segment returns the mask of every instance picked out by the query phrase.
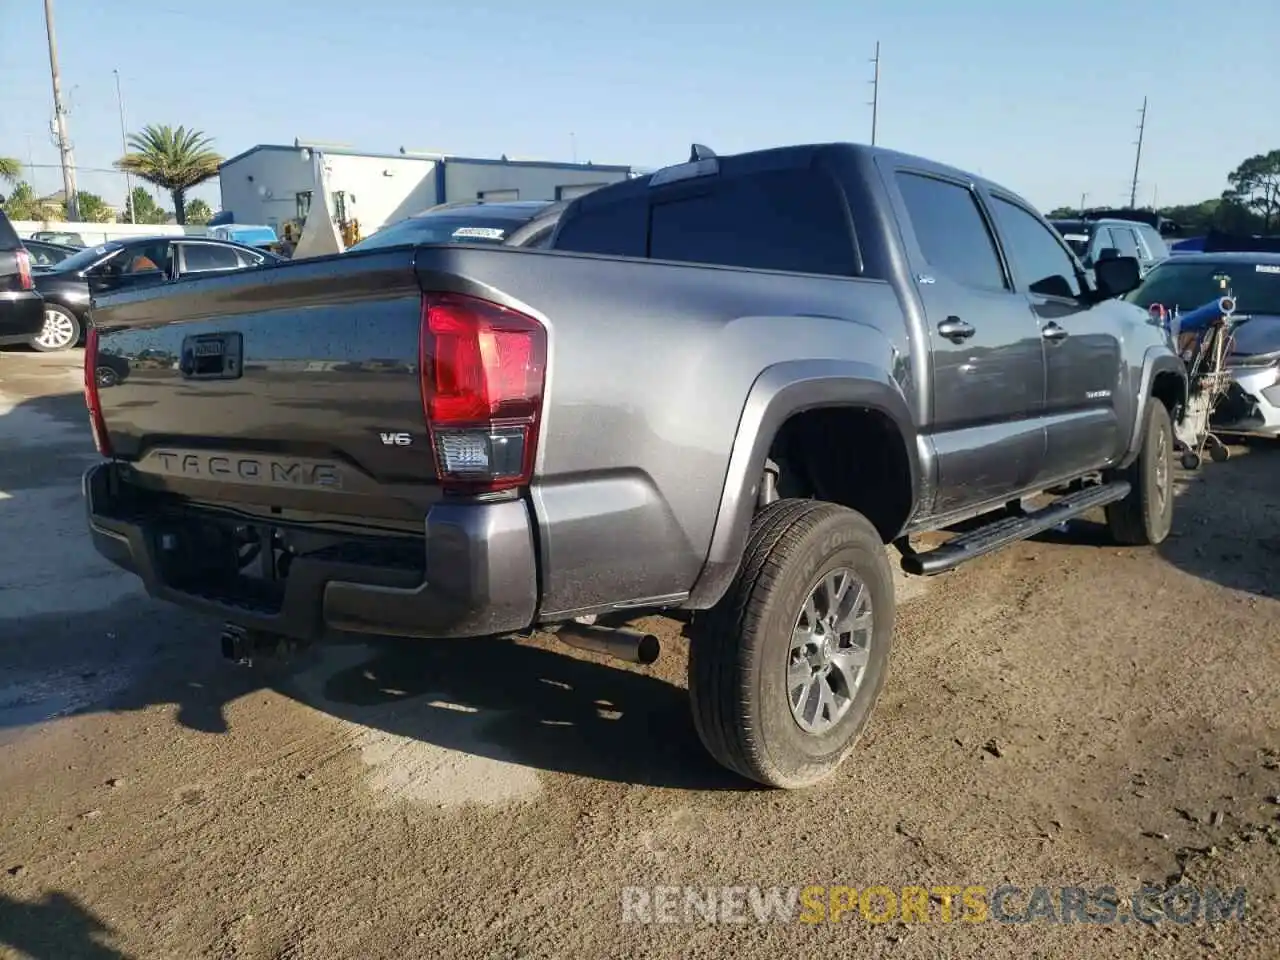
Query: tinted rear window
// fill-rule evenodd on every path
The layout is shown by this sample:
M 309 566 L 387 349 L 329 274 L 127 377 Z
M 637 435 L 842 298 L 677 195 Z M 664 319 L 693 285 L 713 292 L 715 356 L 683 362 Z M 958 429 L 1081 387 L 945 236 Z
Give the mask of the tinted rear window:
M 857 273 L 856 251 L 843 196 L 833 178 L 809 169 L 783 169 L 680 184 L 671 189 L 631 195 L 615 202 L 583 204 L 563 225 L 553 244 L 556 249 L 738 267 L 847 276 Z
M 648 218 L 648 196 L 642 194 L 614 202 L 598 203 L 598 197 L 591 198 L 592 202 L 577 201 L 580 205 L 568 219 L 562 220 L 559 232 L 553 236 L 552 246 L 556 249 L 577 252 L 616 256 L 644 257 L 646 253 Z
M 856 273 L 855 252 L 842 194 L 832 178 L 813 170 L 777 170 L 733 178 L 702 193 L 651 205 L 649 251 L 650 258 L 752 268 L 846 276 Z

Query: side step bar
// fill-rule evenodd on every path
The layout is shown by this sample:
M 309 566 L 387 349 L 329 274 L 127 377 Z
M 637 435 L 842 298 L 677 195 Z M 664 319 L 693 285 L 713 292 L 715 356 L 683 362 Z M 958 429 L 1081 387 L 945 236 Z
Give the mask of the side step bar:
M 960 535 L 929 551 L 904 553 L 901 563 L 902 569 L 909 574 L 929 576 L 945 572 L 967 561 L 994 551 L 1011 543 L 1031 537 L 1090 510 L 1122 499 L 1130 493 L 1130 484 L 1123 480 L 1089 487 L 1062 497 L 1040 509 L 1015 516 L 1001 518 L 972 531 Z

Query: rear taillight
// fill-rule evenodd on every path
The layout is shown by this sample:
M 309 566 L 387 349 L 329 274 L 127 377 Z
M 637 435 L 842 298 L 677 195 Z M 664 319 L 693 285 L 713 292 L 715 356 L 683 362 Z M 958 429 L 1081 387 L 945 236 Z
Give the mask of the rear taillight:
M 31 266 L 29 253 L 24 249 L 15 251 L 19 280 L 20 290 L 30 290 L 34 289 L 34 285 L 31 270 Z
M 112 454 L 101 405 L 96 369 L 98 345 L 98 330 L 90 324 L 86 333 L 84 360 L 84 397 L 88 412 L 95 445 L 100 455 L 109 458 Z
M 498 304 L 462 294 L 431 293 L 424 296 L 420 348 L 423 403 L 441 484 L 447 488 L 477 492 L 503 490 L 529 483 L 537 444 L 547 357 L 547 333 L 541 322 Z

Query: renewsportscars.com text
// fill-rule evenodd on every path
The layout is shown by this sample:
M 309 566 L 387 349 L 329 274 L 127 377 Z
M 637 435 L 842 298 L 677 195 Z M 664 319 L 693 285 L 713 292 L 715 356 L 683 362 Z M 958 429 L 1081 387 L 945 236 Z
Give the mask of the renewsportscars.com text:
M 1144 924 L 1241 921 L 1246 917 L 1246 888 L 1227 890 L 1180 885 L 1166 888 L 1145 886 L 1130 894 L 1122 894 L 1114 887 L 978 885 L 867 887 L 809 885 L 802 887 L 722 886 L 627 886 L 620 891 L 623 923 L 787 923 L 820 924 L 847 922 L 987 923 Z

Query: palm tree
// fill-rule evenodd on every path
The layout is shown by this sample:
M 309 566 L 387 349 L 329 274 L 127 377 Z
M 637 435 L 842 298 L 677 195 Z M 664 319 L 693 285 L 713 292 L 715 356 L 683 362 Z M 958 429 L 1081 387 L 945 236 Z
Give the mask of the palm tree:
M 21 165 L 18 160 L 8 157 L 0 156 L 0 182 L 4 182 L 15 185 L 18 181 L 21 173 Z
M 128 144 L 132 151 L 117 161 L 115 167 L 171 192 L 176 220 L 180 225 L 186 222 L 185 196 L 188 190 L 216 176 L 222 157 L 211 149 L 212 140 L 199 131 L 179 127 L 175 129 L 165 125 L 148 125 L 141 132 L 129 135 Z

